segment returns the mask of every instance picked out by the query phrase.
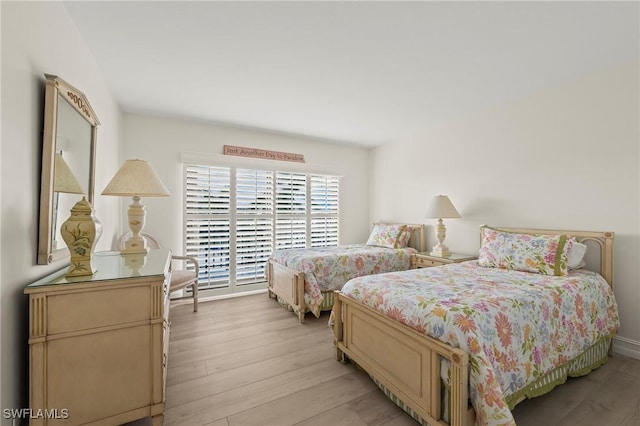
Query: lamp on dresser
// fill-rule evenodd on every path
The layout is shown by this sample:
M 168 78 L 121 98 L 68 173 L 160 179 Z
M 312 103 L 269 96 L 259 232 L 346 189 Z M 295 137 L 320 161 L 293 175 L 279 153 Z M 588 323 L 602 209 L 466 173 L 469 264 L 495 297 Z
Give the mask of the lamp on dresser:
M 435 229 L 436 233 L 436 237 L 438 244 L 433 247 L 431 255 L 441 257 L 446 257 L 450 256 L 450 252 L 443 242 L 444 242 L 446 235 L 446 229 L 442 218 L 460 218 L 460 215 L 450 200 L 446 195 L 438 195 L 431 199 L 426 212 L 426 217 L 431 218 L 438 218 L 438 223 Z
M 133 201 L 128 210 L 128 220 L 132 235 L 125 243 L 125 247 L 121 252 L 122 254 L 137 253 L 147 253 L 148 249 L 146 239 L 140 234 L 144 226 L 146 213 L 145 208 L 141 202 L 141 197 L 163 197 L 171 195 L 151 165 L 147 161 L 136 159 L 131 159 L 126 161 L 116 173 L 102 193 L 102 195 L 124 196 L 131 196 Z

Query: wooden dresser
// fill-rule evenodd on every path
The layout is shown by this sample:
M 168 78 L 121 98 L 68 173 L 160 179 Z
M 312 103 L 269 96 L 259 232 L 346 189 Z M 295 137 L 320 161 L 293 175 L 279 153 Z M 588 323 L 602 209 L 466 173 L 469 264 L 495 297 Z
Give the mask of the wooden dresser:
M 95 255 L 98 271 L 92 276 L 65 279 L 66 268 L 28 286 L 24 292 L 29 295 L 29 352 L 31 425 L 76 425 L 83 424 L 116 425 L 152 415 L 153 425 L 161 425 L 163 420 L 165 383 L 169 334 L 169 285 L 171 252 L 166 249 L 153 249 L 146 255 L 122 255 L 118 252 L 102 252 Z

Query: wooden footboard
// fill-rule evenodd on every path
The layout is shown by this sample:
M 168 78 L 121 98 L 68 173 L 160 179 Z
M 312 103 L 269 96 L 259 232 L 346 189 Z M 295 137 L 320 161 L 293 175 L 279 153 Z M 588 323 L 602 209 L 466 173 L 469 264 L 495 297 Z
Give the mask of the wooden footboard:
M 285 266 L 272 260 L 269 260 L 267 274 L 268 291 L 269 297 L 278 296 L 291 306 L 294 311 L 297 315 L 300 323 L 304 323 L 304 316 L 306 311 L 306 307 L 304 299 L 304 273 L 295 270 Z
M 336 341 L 336 355 L 339 360 L 344 362 L 347 358 L 351 359 L 398 397 L 411 409 L 430 424 L 447 424 L 458 426 L 474 424 L 474 414 L 468 403 L 468 354 L 461 350 L 419 333 L 412 329 L 388 318 L 380 313 L 336 291 L 334 306 L 334 333 Z M 449 423 L 444 422 L 441 404 L 441 362 L 443 358 L 450 360 L 451 382 L 451 410 Z

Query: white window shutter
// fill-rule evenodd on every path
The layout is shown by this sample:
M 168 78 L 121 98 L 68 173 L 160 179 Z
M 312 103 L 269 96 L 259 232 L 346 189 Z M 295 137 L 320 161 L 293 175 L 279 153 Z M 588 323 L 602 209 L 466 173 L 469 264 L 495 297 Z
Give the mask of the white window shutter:
M 247 285 L 263 282 L 267 259 L 274 249 L 316 247 L 337 245 L 339 240 L 339 177 L 287 172 L 187 164 L 184 168 L 185 189 L 184 194 L 185 218 L 184 229 L 186 254 L 197 257 L 200 264 L 199 288 L 205 289 Z

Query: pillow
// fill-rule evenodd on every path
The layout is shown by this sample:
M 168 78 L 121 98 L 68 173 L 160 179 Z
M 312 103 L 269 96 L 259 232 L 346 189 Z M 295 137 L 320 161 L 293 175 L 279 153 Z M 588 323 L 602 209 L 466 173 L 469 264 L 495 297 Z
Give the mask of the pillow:
M 567 254 L 574 241 L 565 235 L 538 235 L 522 234 L 495 229 L 487 227 L 481 227 L 481 245 L 478 262 L 482 266 L 491 267 L 557 276 L 566 275 L 568 271 L 567 264 Z
M 376 224 L 373 229 L 366 243 L 367 245 L 371 245 L 397 249 L 398 248 L 403 248 L 407 246 L 411 233 L 410 229 L 405 225 L 399 225 L 395 224 L 391 225 L 380 224 Z
M 584 267 L 586 263 L 585 263 L 583 259 L 586 253 L 587 247 L 586 245 L 578 242 L 574 239 L 570 239 L 572 240 L 572 244 L 569 249 L 568 253 L 567 266 L 569 270 L 578 269 Z

